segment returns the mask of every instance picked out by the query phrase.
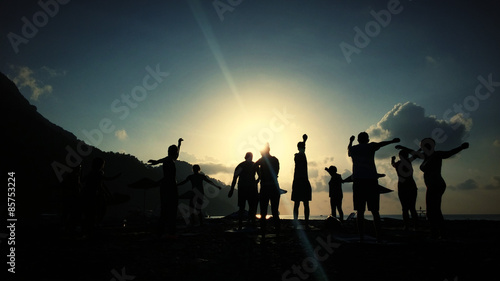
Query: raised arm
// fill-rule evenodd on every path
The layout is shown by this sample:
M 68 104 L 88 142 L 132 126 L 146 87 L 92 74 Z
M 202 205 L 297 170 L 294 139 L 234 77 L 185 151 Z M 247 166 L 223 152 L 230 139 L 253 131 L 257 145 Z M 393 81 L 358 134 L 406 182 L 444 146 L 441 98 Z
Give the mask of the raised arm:
M 469 148 L 469 143 L 467 142 L 465 142 L 458 147 L 448 151 L 443 151 L 442 154 L 442 158 L 445 159 L 446 159 L 456 154 L 465 149 Z
M 333 175 L 328 168 L 329 167 L 325 167 L 325 171 L 327 171 L 328 172 L 330 176 L 334 176 Z
M 350 150 L 352 146 L 353 141 L 355 140 L 355 136 L 354 135 L 350 137 L 349 143 L 347 148 L 348 150 L 348 155 L 351 156 L 350 154 Z
M 180 155 L 180 150 L 182 141 L 184 141 L 183 138 L 179 138 L 178 143 L 178 152 Z

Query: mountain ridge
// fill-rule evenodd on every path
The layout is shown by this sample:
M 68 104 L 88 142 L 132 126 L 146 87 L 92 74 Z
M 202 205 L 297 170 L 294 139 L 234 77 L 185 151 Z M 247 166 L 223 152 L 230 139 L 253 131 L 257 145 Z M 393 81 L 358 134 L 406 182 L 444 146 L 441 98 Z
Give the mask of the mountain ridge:
M 43 213 L 58 213 L 61 203 L 61 180 L 70 173 L 73 168 L 82 164 L 82 177 L 89 172 L 92 159 L 99 156 L 106 160 L 105 173 L 110 176 L 119 172 L 123 173 L 117 180 L 108 182 L 107 185 L 111 192 L 129 197 L 129 201 L 108 207 L 109 218 L 125 217 L 133 213 L 141 213 L 144 209 L 152 210 L 154 214 L 159 212 L 159 188 L 153 188 L 147 191 L 129 188 L 128 185 L 143 178 L 158 180 L 162 177 L 161 167 L 152 167 L 141 161 L 133 155 L 114 152 L 105 152 L 95 147 L 86 144 L 72 133 L 53 123 L 38 112 L 36 106 L 32 105 L 20 92 L 16 85 L 7 76 L 0 72 L 0 88 L 3 96 L 2 111 L 6 113 L 7 121 L 2 124 L 3 132 L 8 132 L 4 138 L 3 153 L 6 157 L 4 176 L 9 172 L 14 172 L 16 177 L 16 200 L 17 214 L 23 216 L 38 216 Z M 205 211 L 211 215 L 228 215 L 236 210 L 236 196 L 228 199 L 223 189 L 222 193 L 218 193 L 217 197 L 209 198 Z M 177 179 L 182 180 L 192 173 L 192 164 L 179 160 L 177 164 Z M 179 195 L 191 189 L 191 185 L 187 184 L 179 187 Z M 223 187 L 228 187 L 224 183 L 216 179 L 210 178 Z

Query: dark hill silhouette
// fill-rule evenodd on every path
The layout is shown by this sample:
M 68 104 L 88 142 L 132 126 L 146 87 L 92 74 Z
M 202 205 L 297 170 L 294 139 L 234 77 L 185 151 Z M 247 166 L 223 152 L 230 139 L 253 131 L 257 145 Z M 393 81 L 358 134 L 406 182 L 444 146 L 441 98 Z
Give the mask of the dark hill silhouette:
M 82 156 L 81 163 L 84 175 L 89 172 L 92 159 L 96 157 L 103 157 L 106 161 L 105 173 L 110 175 L 120 172 L 123 174 L 117 180 L 106 183 L 111 193 L 120 194 L 122 198 L 131 197 L 127 202 L 110 206 L 108 210 L 108 219 L 124 218 L 136 215 L 142 212 L 144 207 L 144 193 L 147 199 L 146 208 L 158 211 L 159 205 L 159 188 L 153 188 L 146 191 L 129 188 L 128 185 L 145 177 L 157 180 L 162 177 L 161 167 L 150 167 L 132 155 L 113 152 L 105 152 L 95 147 L 89 146 L 82 146 L 83 142 L 71 133 L 52 123 L 40 114 L 19 91 L 15 84 L 4 74 L 0 73 L 0 86 L 2 97 L 1 110 L 6 114 L 2 123 L 3 140 L 2 151 L 4 156 L 4 177 L 9 172 L 15 172 L 16 182 L 16 216 L 21 217 L 31 217 L 36 218 L 43 213 L 57 213 L 60 207 L 60 181 L 53 167 L 56 162 L 67 169 L 72 168 L 68 161 L 68 149 L 76 152 L 80 149 L 88 154 L 69 157 L 72 166 L 77 161 L 76 157 Z M 211 199 L 205 211 L 211 215 L 228 215 L 237 209 L 235 199 L 228 200 L 227 195 L 229 188 L 224 188 L 218 197 Z M 177 177 L 179 181 L 185 178 L 192 173 L 192 165 L 181 160 L 177 162 Z M 186 185 L 179 189 L 181 194 L 192 187 Z M 220 186 L 227 187 L 223 182 L 213 179 Z M 2 200 L 3 210 L 7 209 L 5 205 L 8 200 Z M 167 148 L 169 144 L 165 144 L 165 154 Z M 64 175 L 70 173 L 59 172 Z

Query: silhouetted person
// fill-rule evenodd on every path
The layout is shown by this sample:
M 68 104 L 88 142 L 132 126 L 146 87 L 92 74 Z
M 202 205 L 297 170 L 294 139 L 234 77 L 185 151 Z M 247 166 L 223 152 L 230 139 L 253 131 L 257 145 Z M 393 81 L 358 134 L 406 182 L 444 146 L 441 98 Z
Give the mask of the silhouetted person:
M 86 234 L 91 235 L 96 225 L 100 223 L 105 215 L 107 202 L 112 197 L 104 182 L 109 180 L 113 180 L 119 177 L 121 173 L 116 174 L 115 176 L 109 177 L 105 176 L 103 171 L 105 164 L 105 160 L 99 157 L 97 157 L 92 160 L 91 170 L 84 180 L 85 185 L 82 191 L 82 198 L 84 217 L 83 229 Z
M 308 178 L 308 171 L 307 160 L 305 152 L 305 144 L 308 137 L 305 133 L 303 136 L 303 141 L 298 143 L 297 146 L 299 152 L 294 155 L 294 160 L 295 164 L 294 175 L 292 186 L 292 191 L 291 200 L 294 201 L 293 215 L 294 219 L 294 225 L 296 229 L 298 226 L 298 215 L 300 203 L 302 201 L 304 206 L 305 226 L 307 230 L 309 227 L 309 219 L 310 211 L 309 202 L 312 198 L 312 190 L 311 185 Z
M 77 226 L 81 221 L 81 206 L 80 193 L 82 188 L 81 175 L 81 165 L 76 166 L 72 172 L 65 175 L 61 185 L 62 205 L 61 215 L 62 223 L 66 231 L 71 232 L 75 230 Z
M 448 151 L 436 151 L 435 148 L 436 142 L 431 138 L 426 138 L 421 141 L 419 150 L 415 151 L 399 145 L 395 148 L 406 150 L 414 156 L 423 159 L 420 169 L 424 174 L 424 179 L 427 189 L 426 193 L 427 217 L 430 223 L 433 238 L 441 238 L 443 234 L 443 226 L 444 220 L 441 208 L 442 195 L 444 194 L 446 188 L 446 184 L 441 174 L 442 160 L 450 157 L 465 149 L 469 148 L 469 143 L 465 142 L 458 147 Z
M 344 214 L 342 208 L 343 193 L 342 189 L 342 185 L 343 181 L 341 175 L 337 173 L 337 169 L 334 165 L 324 169 L 332 176 L 329 182 L 329 192 L 331 211 L 331 215 L 336 218 L 336 213 L 337 209 L 339 213 L 339 218 L 342 222 Z
M 402 208 L 402 212 L 403 220 L 405 225 L 404 229 L 409 231 L 410 225 L 410 219 L 409 212 L 413 221 L 414 229 L 417 225 L 418 219 L 418 215 L 415 207 L 417 196 L 417 187 L 413 177 L 413 171 L 412 162 L 415 158 L 409 155 L 408 151 L 402 150 L 399 153 L 399 161 L 395 161 L 396 157 L 394 155 L 391 159 L 391 164 L 396 170 L 398 177 L 398 195 Z
M 216 187 L 220 190 L 222 188 L 217 185 L 204 174 L 200 173 L 201 169 L 199 165 L 193 165 L 192 169 L 194 174 L 189 175 L 185 180 L 178 183 L 177 186 L 183 185 L 189 181 L 191 182 L 194 193 L 190 201 L 189 207 L 192 212 L 190 220 L 192 225 L 194 225 L 195 216 L 198 214 L 199 222 L 201 226 L 203 223 L 203 218 L 202 207 L 204 203 L 204 188 L 203 183 L 204 181 L 211 184 Z
M 275 223 L 276 233 L 279 234 L 280 230 L 279 205 L 280 201 L 280 190 L 277 178 L 278 178 L 279 168 L 280 168 L 278 159 L 275 157 L 270 155 L 270 148 L 268 143 L 266 146 L 261 152 L 262 157 L 254 164 L 260 169 L 258 171 L 261 185 L 260 192 L 260 203 L 261 225 L 262 235 L 265 236 L 267 224 L 266 219 L 269 202 L 271 203 L 271 209 L 274 222 Z
M 391 144 L 401 141 L 397 138 L 390 141 L 376 142 L 369 142 L 369 135 L 365 132 L 358 133 L 358 145 L 352 146 L 355 136 L 351 136 L 348 148 L 348 155 L 352 158 L 353 166 L 352 176 L 353 182 L 353 200 L 354 208 L 357 212 L 357 224 L 361 242 L 364 240 L 364 217 L 365 207 L 368 206 L 368 210 L 372 212 L 377 240 L 380 240 L 380 216 L 379 212 L 380 198 L 378 179 L 378 175 L 374 160 L 375 152 L 382 147 Z
M 255 219 L 258 202 L 258 186 L 257 188 L 258 181 L 254 178 L 257 172 L 257 168 L 254 164 L 253 159 L 253 155 L 251 152 L 247 152 L 245 156 L 245 161 L 241 162 L 235 169 L 231 186 L 231 188 L 228 194 L 228 197 L 232 197 L 236 183 L 238 181 L 238 205 L 239 209 L 238 218 L 238 229 L 241 230 L 242 228 L 242 216 L 245 209 L 246 203 L 248 201 L 249 208 L 248 217 L 248 222 L 253 226 L 255 226 Z
M 176 169 L 175 162 L 178 158 L 180 151 L 181 144 L 183 140 L 181 137 L 178 141 L 178 145 L 171 145 L 168 149 L 168 155 L 162 159 L 156 160 L 151 160 L 147 161 L 153 165 L 162 164 L 163 173 L 164 175 L 160 182 L 160 197 L 161 211 L 158 229 L 158 235 L 163 235 L 165 226 L 166 226 L 168 235 L 175 235 L 176 227 L 176 220 L 178 204 L 178 194 L 176 178 Z

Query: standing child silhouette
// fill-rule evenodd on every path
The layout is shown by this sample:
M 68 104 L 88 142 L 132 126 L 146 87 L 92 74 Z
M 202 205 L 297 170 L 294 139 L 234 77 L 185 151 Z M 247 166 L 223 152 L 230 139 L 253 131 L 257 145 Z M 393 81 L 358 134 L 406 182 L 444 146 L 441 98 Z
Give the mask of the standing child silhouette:
M 337 173 L 337 169 L 334 165 L 324 169 L 331 175 L 331 179 L 329 182 L 329 192 L 331 211 L 331 215 L 336 218 L 336 213 L 337 209 L 339 213 L 339 218 L 342 222 L 344 214 L 342 208 L 343 193 L 342 189 L 342 185 L 343 181 L 340 174 Z
M 413 175 L 413 171 L 412 162 L 415 158 L 410 156 L 407 151 L 401 150 L 399 153 L 399 161 L 395 161 L 396 157 L 394 155 L 391 159 L 391 164 L 396 170 L 398 177 L 398 195 L 402 208 L 402 213 L 404 224 L 404 229 L 409 231 L 410 227 L 410 217 L 408 213 L 410 213 L 413 221 L 413 227 L 416 228 L 418 220 L 418 215 L 415 207 L 417 196 L 417 186 L 414 180 Z
M 216 187 L 220 190 L 221 188 L 212 181 L 204 174 L 200 173 L 201 169 L 199 165 L 193 165 L 192 169 L 194 174 L 189 175 L 185 180 L 178 183 L 177 186 L 183 185 L 189 181 L 191 182 L 194 193 L 192 198 L 190 200 L 190 209 L 193 213 L 191 215 L 191 225 L 194 225 L 194 219 L 197 213 L 198 215 L 200 225 L 204 224 L 203 223 L 203 219 L 202 206 L 204 206 L 204 188 L 203 183 L 204 181 L 209 183 Z

